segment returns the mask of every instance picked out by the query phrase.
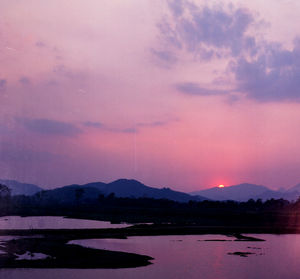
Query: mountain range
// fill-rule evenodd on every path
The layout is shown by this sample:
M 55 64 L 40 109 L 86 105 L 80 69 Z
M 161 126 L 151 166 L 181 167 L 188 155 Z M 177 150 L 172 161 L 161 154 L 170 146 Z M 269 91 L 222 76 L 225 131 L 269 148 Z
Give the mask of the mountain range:
M 194 195 L 200 195 L 212 200 L 226 201 L 227 200 L 244 201 L 248 201 L 250 198 L 255 200 L 260 199 L 264 201 L 270 199 L 278 199 L 282 198 L 288 200 L 297 200 L 300 195 L 300 184 L 286 190 L 282 188 L 278 191 L 272 190 L 263 185 L 259 185 L 246 183 L 241 184 L 223 187 L 215 187 L 198 191 L 192 192 L 189 194 Z
M 80 197 L 83 199 L 94 199 L 101 195 L 105 195 L 106 196 L 113 193 L 117 197 L 123 197 L 138 198 L 143 197 L 159 199 L 167 199 L 182 202 L 187 202 L 191 200 L 197 201 L 208 200 L 215 200 L 224 201 L 228 200 L 243 201 L 247 201 L 250 199 L 258 200 L 257 199 L 267 200 L 272 198 L 276 199 L 297 200 L 300 195 L 300 183 L 288 189 L 281 188 L 279 191 L 272 190 L 265 186 L 246 183 L 223 187 L 224 188 L 215 187 L 188 193 L 176 191 L 169 188 L 157 188 L 147 186 L 137 180 L 129 179 L 120 179 L 109 183 L 95 182 L 81 185 L 75 184 L 61 187 L 49 190 L 45 190 L 38 186 L 33 184 L 23 183 L 13 180 L 6 180 L 0 179 L 0 183 L 10 187 L 12 195 L 33 195 L 40 192 L 44 198 L 59 200 L 62 202 L 73 202 Z M 82 189 L 80 194 L 79 189 Z
M 0 179 L 0 184 L 6 185 L 11 190 L 11 194 L 14 195 L 32 195 L 38 192 L 43 190 L 42 188 L 38 186 L 33 184 L 23 183 L 13 180 L 8 180 Z
M 113 193 L 117 197 L 123 197 L 138 198 L 143 197 L 159 199 L 167 199 L 180 202 L 187 202 L 191 200 L 200 201 L 207 199 L 198 195 L 194 196 L 181 192 L 172 190 L 168 188 L 162 188 L 160 189 L 152 187 L 147 186 L 136 180 L 120 179 L 110 183 L 96 182 L 81 185 L 75 184 L 49 190 L 43 190 L 40 196 L 46 199 L 54 200 L 58 200 L 62 202 L 73 202 L 77 199 L 95 199 L 100 195 L 104 195 L 106 196 Z M 81 192 L 77 191 L 80 190 Z

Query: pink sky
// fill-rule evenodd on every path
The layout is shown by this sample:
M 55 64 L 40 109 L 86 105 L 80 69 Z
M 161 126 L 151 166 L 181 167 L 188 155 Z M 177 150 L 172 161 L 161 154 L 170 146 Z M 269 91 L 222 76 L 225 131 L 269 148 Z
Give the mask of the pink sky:
M 300 45 L 299 22 L 300 4 L 297 0 L 263 1 L 213 1 L 176 1 L 145 0 L 111 1 L 55 0 L 51 1 L 25 0 L 6 0 L 1 2 L 0 21 L 0 63 L 0 177 L 38 184 L 44 188 L 95 181 L 107 182 L 120 178 L 134 178 L 150 186 L 167 187 L 183 191 L 191 191 L 221 184 L 230 185 L 246 182 L 265 185 L 274 189 L 292 186 L 300 182 L 299 170 L 300 166 Z

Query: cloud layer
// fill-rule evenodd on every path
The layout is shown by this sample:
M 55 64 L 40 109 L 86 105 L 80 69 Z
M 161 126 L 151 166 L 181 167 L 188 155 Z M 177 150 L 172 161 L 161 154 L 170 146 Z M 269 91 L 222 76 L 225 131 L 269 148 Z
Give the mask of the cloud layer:
M 295 40 L 293 49 L 285 49 L 280 42 L 267 41 L 261 38 L 257 38 L 250 32 L 253 26 L 258 26 L 259 19 L 249 10 L 231 5 L 210 6 L 206 5 L 198 6 L 192 2 L 181 0 L 168 1 L 171 16 L 164 20 L 159 25 L 160 34 L 166 43 L 166 49 L 155 53 L 158 58 L 172 64 L 176 61 L 179 61 L 183 51 L 192 54 L 195 63 L 210 60 L 227 60 L 227 75 L 233 75 L 235 83 L 230 90 L 207 88 L 196 80 L 178 82 L 176 86 L 177 90 L 188 95 L 196 95 L 200 96 L 228 94 L 232 91 L 237 91 L 246 97 L 259 102 L 275 102 L 283 101 L 300 102 L 300 44 L 298 39 Z M 177 53 L 177 58 L 169 61 L 168 57 L 174 57 Z M 169 55 L 161 55 L 166 53 Z
M 0 85 L 0 172 L 3 177 L 53 186 L 91 181 L 108 181 L 122 177 L 136 178 L 150 185 L 168 186 L 183 190 L 219 184 L 232 184 L 244 181 L 285 186 L 299 181 L 300 112 L 299 108 L 300 52 L 298 37 L 300 5 L 296 0 L 291 0 L 287 6 L 281 1 L 204 0 L 122 1 L 92 1 L 73 0 L 71 5 L 67 0 L 36 1 L 2 0 L 0 12 L 0 58 L 1 62 Z M 271 24 L 262 25 L 262 19 Z
M 31 119 L 25 118 L 23 119 L 17 119 L 17 121 L 30 131 L 33 132 L 43 135 L 63 136 L 67 136 L 70 137 L 75 136 L 81 133 L 83 131 L 76 126 L 70 123 L 59 121 L 47 119 Z
M 193 54 L 202 59 L 206 59 L 219 58 L 225 55 L 237 56 L 243 53 L 247 53 L 254 54 L 256 45 L 255 38 L 247 34 L 250 25 L 254 23 L 253 15 L 249 11 L 245 9 L 229 7 L 225 8 L 221 6 L 210 7 L 208 6 L 199 7 L 191 2 L 187 1 L 176 0 L 168 2 L 171 13 L 171 17 L 163 21 L 159 24 L 159 28 L 164 39 L 168 42 L 169 46 L 175 49 L 183 49 Z
M 251 98 L 255 100 L 264 102 L 271 101 L 300 101 L 300 46 L 299 41 L 295 41 L 294 49 L 290 50 L 285 49 L 278 45 L 267 45 L 262 53 L 257 58 L 249 60 L 244 57 L 242 57 L 233 62 L 232 70 L 235 75 L 238 86 L 238 90 L 245 93 L 247 97 Z
M 213 89 L 209 89 L 201 87 L 199 84 L 190 82 L 182 82 L 184 83 L 179 83 L 175 85 L 175 88 L 182 93 L 186 94 L 186 95 L 205 96 L 220 95 L 224 95 L 228 94 L 228 91 L 224 90 Z

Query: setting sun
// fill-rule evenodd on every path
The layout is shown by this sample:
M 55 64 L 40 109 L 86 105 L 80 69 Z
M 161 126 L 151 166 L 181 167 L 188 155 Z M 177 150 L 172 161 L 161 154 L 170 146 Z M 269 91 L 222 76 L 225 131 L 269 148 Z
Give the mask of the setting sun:
M 224 188 L 224 185 L 222 184 L 217 187 L 221 188 Z

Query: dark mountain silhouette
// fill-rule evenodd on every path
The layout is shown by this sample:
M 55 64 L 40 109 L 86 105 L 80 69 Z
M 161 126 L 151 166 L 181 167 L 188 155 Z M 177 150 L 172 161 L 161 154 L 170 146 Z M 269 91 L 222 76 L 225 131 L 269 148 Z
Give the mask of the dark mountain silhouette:
M 143 197 L 159 199 L 167 199 L 175 201 L 183 202 L 187 202 L 191 200 L 199 201 L 207 199 L 200 196 L 193 196 L 182 192 L 174 191 L 168 188 L 164 188 L 160 189 L 147 186 L 136 180 L 120 179 L 110 183 L 95 182 L 82 185 L 70 185 L 59 188 L 52 190 L 43 191 L 41 196 L 53 199 L 58 199 L 71 202 L 76 200 L 76 190 L 83 189 L 83 193 L 81 194 L 80 199 L 95 199 L 101 194 L 106 196 L 113 193 L 117 197 L 125 197 L 138 198 Z M 77 200 L 78 198 L 78 190 L 77 192 Z
M 282 198 L 291 201 L 296 201 L 300 196 L 300 183 L 286 190 L 282 188 L 278 191 L 272 190 L 264 186 L 246 183 L 237 185 L 229 186 L 223 188 L 215 187 L 194 192 L 188 194 L 183 192 L 175 191 L 169 188 L 156 188 L 147 186 L 136 180 L 122 179 L 117 180 L 110 183 L 94 182 L 82 185 L 75 184 L 49 190 L 44 190 L 39 186 L 32 184 L 23 183 L 13 180 L 8 180 L 0 179 L 0 183 L 9 187 L 12 195 L 33 195 L 39 192 L 39 198 L 43 197 L 48 200 L 58 200 L 63 203 L 68 202 L 72 203 L 81 200 L 96 199 L 100 195 L 108 195 L 113 193 L 117 197 L 125 197 L 138 198 L 142 197 L 160 199 L 167 199 L 180 202 L 187 202 L 191 200 L 197 201 L 208 200 L 218 200 L 222 201 L 226 200 L 245 201 L 252 199 L 256 200 L 259 199 L 265 200 L 272 199 L 278 199 Z
M 95 188 L 91 187 L 86 187 L 78 185 L 68 185 L 70 186 L 66 186 L 59 188 L 58 188 L 51 190 L 44 190 L 35 194 L 36 197 L 41 200 L 49 202 L 58 202 L 62 204 L 66 203 L 70 203 L 79 202 L 83 200 L 93 199 L 97 199 L 98 197 L 101 193 L 101 191 Z
M 136 180 L 120 179 L 113 182 L 109 183 L 105 189 L 105 193 L 108 194 L 113 192 L 118 197 L 136 197 L 134 198 L 144 197 L 160 199 L 165 198 L 163 199 L 168 199 L 176 201 L 184 202 L 188 202 L 190 200 L 196 200 L 194 197 L 186 193 L 181 192 L 172 190 L 169 188 L 162 188 L 160 189 L 147 186 Z M 197 197 L 197 200 L 203 200 L 207 198 L 201 197 Z M 101 189 L 101 187 L 97 189 Z
M 22 183 L 14 180 L 6 180 L 0 179 L 0 183 L 7 186 L 11 191 L 11 195 L 32 195 L 42 190 L 43 189 L 38 186 L 33 184 Z

